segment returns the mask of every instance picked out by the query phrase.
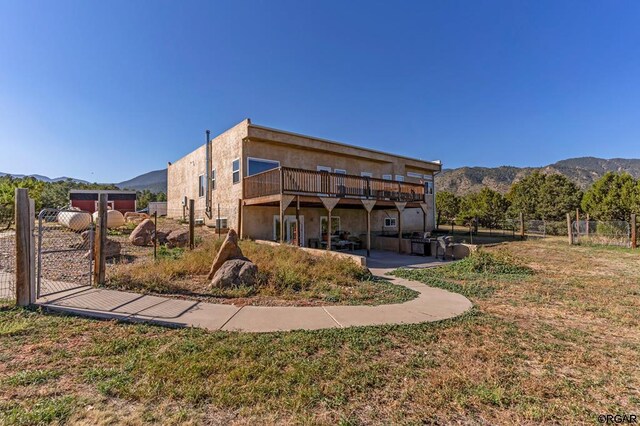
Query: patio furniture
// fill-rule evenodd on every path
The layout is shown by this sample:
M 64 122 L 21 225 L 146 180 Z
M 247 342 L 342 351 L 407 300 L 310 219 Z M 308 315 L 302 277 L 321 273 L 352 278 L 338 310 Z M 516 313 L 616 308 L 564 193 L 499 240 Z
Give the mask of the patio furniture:
M 442 251 L 442 260 L 446 260 L 446 257 L 447 249 L 452 245 L 453 239 L 451 236 L 445 236 L 437 238 L 436 251 L 435 257 L 438 258 L 438 253 Z M 453 255 L 451 257 L 453 260 Z

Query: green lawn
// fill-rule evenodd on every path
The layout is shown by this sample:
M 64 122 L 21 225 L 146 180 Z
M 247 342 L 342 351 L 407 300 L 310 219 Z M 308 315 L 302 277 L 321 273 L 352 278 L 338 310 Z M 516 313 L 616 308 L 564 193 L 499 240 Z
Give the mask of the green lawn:
M 357 328 L 308 332 L 243 334 L 125 324 L 52 315 L 5 306 L 0 311 L 0 424 L 27 424 L 61 422 L 94 424 L 311 423 L 331 424 L 392 423 L 455 423 L 472 424 L 563 423 L 594 424 L 599 413 L 637 413 L 640 406 L 640 251 L 602 249 L 595 247 L 570 247 L 560 240 L 516 242 L 488 250 L 500 253 L 506 248 L 522 269 L 481 268 L 474 265 L 453 266 L 413 276 L 467 294 L 477 307 L 457 319 L 421 325 Z

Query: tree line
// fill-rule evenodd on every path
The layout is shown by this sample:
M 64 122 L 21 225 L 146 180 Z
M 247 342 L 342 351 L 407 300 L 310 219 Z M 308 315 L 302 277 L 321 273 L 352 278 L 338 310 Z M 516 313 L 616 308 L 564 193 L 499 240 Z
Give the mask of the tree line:
M 15 188 L 28 188 L 30 198 L 34 199 L 36 211 L 39 211 L 44 208 L 63 208 L 69 206 L 69 191 L 73 189 L 76 190 L 117 190 L 121 189 L 112 184 L 82 183 L 70 179 L 62 181 L 52 182 L 46 182 L 38 180 L 32 177 L 16 178 L 9 176 L 2 176 L 0 179 L 0 222 L 7 222 L 13 217 L 13 208 L 15 192 Z M 155 193 L 147 190 L 137 192 L 137 205 L 140 210 L 148 206 L 149 202 L 158 201 L 166 201 L 166 194 L 161 192 Z
M 580 209 L 595 220 L 608 221 L 629 221 L 631 213 L 640 213 L 640 181 L 627 173 L 608 172 L 595 182 L 587 191 L 583 192 L 564 175 L 535 172 L 519 181 L 514 183 L 505 195 L 486 187 L 479 192 L 459 196 L 447 191 L 441 191 L 436 193 L 437 219 L 438 225 L 455 223 L 461 225 L 469 224 L 473 220 L 477 220 L 479 225 L 497 229 L 504 220 L 518 218 L 520 213 L 528 220 L 564 221 L 567 213 Z

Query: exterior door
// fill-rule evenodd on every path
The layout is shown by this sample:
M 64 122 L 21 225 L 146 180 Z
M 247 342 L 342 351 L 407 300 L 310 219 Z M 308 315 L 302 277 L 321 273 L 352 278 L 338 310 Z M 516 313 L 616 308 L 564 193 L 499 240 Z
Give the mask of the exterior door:
M 285 223 L 284 226 L 284 242 L 291 244 L 295 244 L 297 237 L 296 233 L 297 229 L 296 228 L 297 221 L 295 215 L 286 215 L 284 218 Z M 280 219 L 278 215 L 274 215 L 274 219 L 273 234 L 275 241 L 279 241 L 280 233 L 281 229 L 280 223 Z M 300 215 L 300 236 L 299 240 L 301 246 L 304 246 L 305 237 L 304 226 L 304 216 Z

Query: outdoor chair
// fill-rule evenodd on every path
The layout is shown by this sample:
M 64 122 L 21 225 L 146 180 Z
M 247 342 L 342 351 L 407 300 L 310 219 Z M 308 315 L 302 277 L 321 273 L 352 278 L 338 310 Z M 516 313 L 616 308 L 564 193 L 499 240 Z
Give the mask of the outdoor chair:
M 441 250 L 442 254 L 442 260 L 446 260 L 446 256 L 447 250 L 452 244 L 452 237 L 448 236 L 443 236 L 445 237 L 438 237 L 437 239 L 436 250 L 436 259 L 438 258 L 438 254 Z M 453 258 L 453 254 L 452 256 L 452 260 Z

